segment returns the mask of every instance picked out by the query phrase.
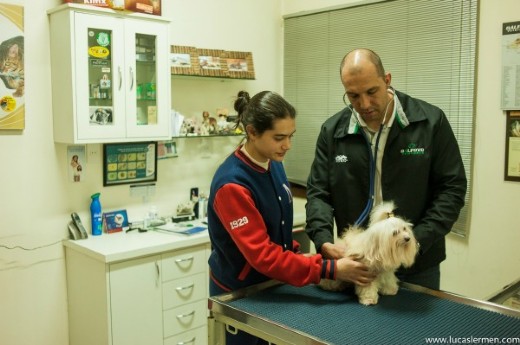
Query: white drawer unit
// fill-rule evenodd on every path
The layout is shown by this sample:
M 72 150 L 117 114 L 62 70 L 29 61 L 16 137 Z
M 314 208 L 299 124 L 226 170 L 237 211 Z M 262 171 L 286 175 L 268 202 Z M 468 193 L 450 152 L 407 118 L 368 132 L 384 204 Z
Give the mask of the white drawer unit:
M 164 341 L 164 345 L 206 345 L 208 342 L 208 333 L 207 328 L 208 327 L 204 326 L 182 333 L 176 335 L 165 339 Z
M 205 326 L 207 321 L 207 300 L 205 299 L 193 303 L 187 304 L 165 311 L 163 319 L 164 323 L 164 336 L 167 337 L 179 334 L 200 327 Z
M 208 234 L 199 234 L 191 236 L 164 234 L 154 232 L 140 233 L 135 232 L 105 235 L 78 241 L 65 241 L 68 298 L 69 306 L 69 345 L 207 345 L 208 341 L 207 317 L 208 281 L 209 271 L 207 261 L 210 249 Z
M 197 274 L 163 283 L 162 289 L 163 293 L 163 309 L 166 310 L 188 303 L 189 303 L 207 298 L 207 276 L 205 272 L 202 272 Z
M 178 278 L 184 275 L 202 272 L 206 272 L 208 264 L 206 259 L 205 248 L 201 247 L 199 248 L 193 248 L 177 251 L 163 255 L 162 262 L 163 273 L 162 278 L 163 282 Z

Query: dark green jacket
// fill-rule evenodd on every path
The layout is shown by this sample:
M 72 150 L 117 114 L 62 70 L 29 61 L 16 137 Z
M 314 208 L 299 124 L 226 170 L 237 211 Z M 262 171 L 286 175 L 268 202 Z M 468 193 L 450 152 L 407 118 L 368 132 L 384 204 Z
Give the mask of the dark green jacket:
M 414 224 L 414 233 L 421 247 L 416 263 L 406 272 L 417 272 L 438 264 L 446 258 L 445 247 L 445 237 L 457 219 L 464 202 L 467 186 L 466 176 L 458 145 L 450 125 L 442 110 L 421 100 L 396 91 L 398 99 L 395 119 L 389 133 L 382 160 L 382 194 L 385 201 L 393 200 L 397 206 L 396 214 L 407 219 Z M 345 108 L 324 122 L 317 140 L 315 157 L 307 183 L 306 232 L 315 244 L 318 252 L 324 242 L 333 242 L 333 218 L 336 222 L 339 235 L 350 225 L 354 224 L 365 207 L 369 193 L 370 179 L 369 165 L 370 157 L 366 141 L 349 108 Z

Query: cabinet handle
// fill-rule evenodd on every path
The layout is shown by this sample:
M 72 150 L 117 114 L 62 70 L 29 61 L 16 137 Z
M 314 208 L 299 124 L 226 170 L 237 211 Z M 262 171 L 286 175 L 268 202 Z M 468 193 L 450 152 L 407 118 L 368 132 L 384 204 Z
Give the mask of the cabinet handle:
M 182 345 L 191 344 L 195 343 L 196 337 L 193 337 L 193 338 L 187 341 L 185 341 L 177 342 L 177 345 Z
M 192 316 L 195 314 L 195 310 L 193 310 L 193 311 L 187 314 L 183 314 L 177 315 L 175 316 L 179 319 L 187 317 Z
M 194 257 L 192 255 L 192 257 L 181 259 L 177 259 L 176 258 L 175 263 L 179 263 L 189 261 L 193 261 Z
M 160 269 L 159 264 L 156 260 L 155 262 L 156 272 L 156 284 L 157 286 L 160 280 Z
M 176 291 L 180 291 L 193 288 L 194 287 L 194 283 L 191 284 L 187 286 L 179 287 L 175 288 Z
M 133 72 L 133 68 L 131 67 L 129 68 L 130 76 L 131 83 L 130 88 L 130 90 L 133 90 L 134 82 Z
M 118 68 L 119 82 L 119 88 L 117 89 L 121 90 L 122 84 L 122 73 L 120 65 Z

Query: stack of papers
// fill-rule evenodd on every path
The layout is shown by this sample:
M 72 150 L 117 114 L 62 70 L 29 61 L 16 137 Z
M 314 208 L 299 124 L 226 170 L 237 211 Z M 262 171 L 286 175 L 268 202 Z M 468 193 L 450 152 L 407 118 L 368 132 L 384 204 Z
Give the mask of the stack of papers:
M 201 232 L 207 230 L 207 227 L 201 226 L 197 226 L 174 223 L 166 223 L 168 224 L 160 225 L 154 228 L 155 230 L 189 235 Z

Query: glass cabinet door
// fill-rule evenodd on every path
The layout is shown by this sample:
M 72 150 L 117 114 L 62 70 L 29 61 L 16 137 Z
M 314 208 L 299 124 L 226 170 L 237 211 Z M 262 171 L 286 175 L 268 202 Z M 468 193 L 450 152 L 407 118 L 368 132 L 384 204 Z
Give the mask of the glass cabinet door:
M 156 35 L 136 34 L 135 50 L 136 76 L 136 108 L 135 121 L 137 126 L 146 125 L 157 125 L 157 102 L 156 63 Z
M 129 137 L 150 137 L 151 135 L 169 137 L 170 95 L 169 53 L 168 32 L 168 26 L 158 22 L 145 22 L 133 23 L 127 20 L 125 31 L 127 52 L 126 59 L 129 64 L 129 75 L 131 79 L 128 84 L 128 92 L 134 95 L 133 100 L 128 97 L 127 108 L 127 133 Z
M 111 30 L 92 28 L 87 28 L 88 42 L 88 52 L 86 51 L 88 58 L 88 71 L 89 105 L 90 123 L 104 126 L 113 124 L 113 109 L 114 109 L 112 93 L 112 81 L 115 80 L 113 71 L 112 56 L 112 48 L 111 44 L 113 36 Z
M 124 38 L 122 21 L 115 18 L 105 18 L 93 15 L 80 13 L 75 15 L 76 19 L 76 45 L 75 49 L 76 59 L 75 84 L 71 86 L 76 88 L 78 138 L 84 139 L 101 138 L 116 138 L 125 136 L 125 114 L 124 105 L 125 91 L 123 86 L 124 78 L 122 74 L 124 61 L 124 56 L 121 52 Z

